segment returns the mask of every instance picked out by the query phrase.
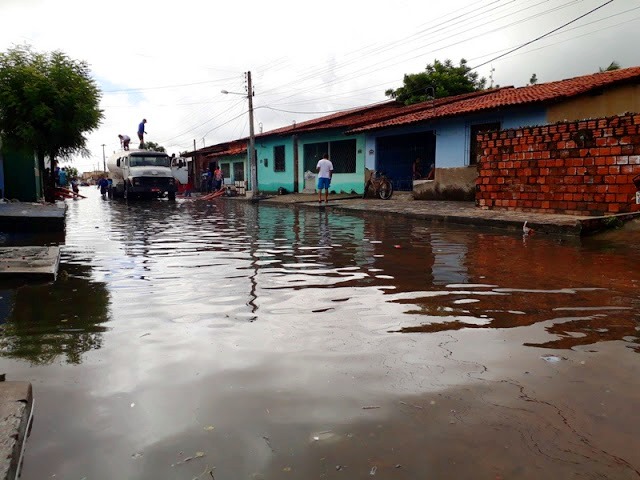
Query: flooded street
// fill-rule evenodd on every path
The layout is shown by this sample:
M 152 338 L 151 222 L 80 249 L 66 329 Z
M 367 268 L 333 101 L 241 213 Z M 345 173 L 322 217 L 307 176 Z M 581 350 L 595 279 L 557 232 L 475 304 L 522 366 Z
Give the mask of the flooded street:
M 640 295 L 640 229 L 635 225 L 585 240 L 534 235 L 526 240 L 518 234 L 433 224 L 395 216 L 349 215 L 325 209 L 293 208 L 221 199 L 214 202 L 122 202 L 101 200 L 95 189 L 83 189 L 89 199 L 68 202 L 67 227 L 58 280 L 53 284 L 0 283 L 0 369 L 9 379 L 33 382 L 36 415 L 26 451 L 22 480 L 73 479 L 439 479 L 640 478 Z M 21 243 L 20 239 L 0 236 L 3 243 Z

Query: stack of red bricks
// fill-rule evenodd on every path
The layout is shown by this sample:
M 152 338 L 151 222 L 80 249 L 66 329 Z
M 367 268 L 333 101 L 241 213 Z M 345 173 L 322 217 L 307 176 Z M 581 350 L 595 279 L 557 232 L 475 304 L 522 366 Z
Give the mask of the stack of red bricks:
M 582 215 L 596 215 L 640 211 L 640 205 L 636 204 L 636 187 L 633 179 L 640 174 L 640 115 L 628 115 L 485 133 L 478 136 L 479 150 L 482 154 L 478 160 L 479 174 L 476 185 L 476 204 L 485 209 L 499 209 Z

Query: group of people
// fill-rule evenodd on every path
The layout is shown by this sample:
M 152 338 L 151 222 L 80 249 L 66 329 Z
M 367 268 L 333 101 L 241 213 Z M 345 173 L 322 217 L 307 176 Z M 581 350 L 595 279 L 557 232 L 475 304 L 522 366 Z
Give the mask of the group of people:
M 144 148 L 144 136 L 147 132 L 145 130 L 145 126 L 147 122 L 147 119 L 142 119 L 138 126 L 137 134 L 140 141 L 139 148 L 142 149 Z M 129 150 L 129 146 L 131 139 L 128 135 L 124 134 L 119 134 L 118 136 L 120 140 L 121 146 L 124 150 Z
M 56 166 L 54 170 L 55 187 L 66 188 L 70 185 L 75 197 L 79 195 L 79 183 L 77 177 L 73 177 L 69 178 L 68 172 L 65 167 L 59 168 L 61 167 Z
M 206 189 L 207 193 L 215 192 L 223 188 L 224 180 L 224 176 L 221 169 L 218 163 L 214 168 L 210 167 L 207 171 L 204 181 L 205 185 L 204 191 Z

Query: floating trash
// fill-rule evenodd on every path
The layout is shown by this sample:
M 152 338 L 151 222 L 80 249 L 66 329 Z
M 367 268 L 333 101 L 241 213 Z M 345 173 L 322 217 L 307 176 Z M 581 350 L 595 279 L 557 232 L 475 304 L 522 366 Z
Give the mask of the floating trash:
M 567 358 L 559 356 L 555 355 L 544 355 L 540 357 L 540 358 L 549 363 L 557 363 L 563 360 L 567 360 L 565 359 Z

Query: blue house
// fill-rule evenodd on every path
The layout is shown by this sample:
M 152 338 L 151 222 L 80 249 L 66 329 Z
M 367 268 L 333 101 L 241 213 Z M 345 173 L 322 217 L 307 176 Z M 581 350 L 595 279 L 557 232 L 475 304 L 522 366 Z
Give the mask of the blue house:
M 497 88 L 433 101 L 407 107 L 407 111 L 395 116 L 348 130 L 347 135 L 366 134 L 367 167 L 383 171 L 394 180 L 396 188 L 411 190 L 420 198 L 474 199 L 477 174 L 477 135 L 489 131 L 549 124 L 557 122 L 618 115 L 631 111 L 640 112 L 640 67 L 604 72 L 552 82 L 516 88 L 512 87 Z M 434 180 L 406 181 L 412 178 L 412 163 L 419 157 L 425 172 L 432 164 L 435 168 Z

